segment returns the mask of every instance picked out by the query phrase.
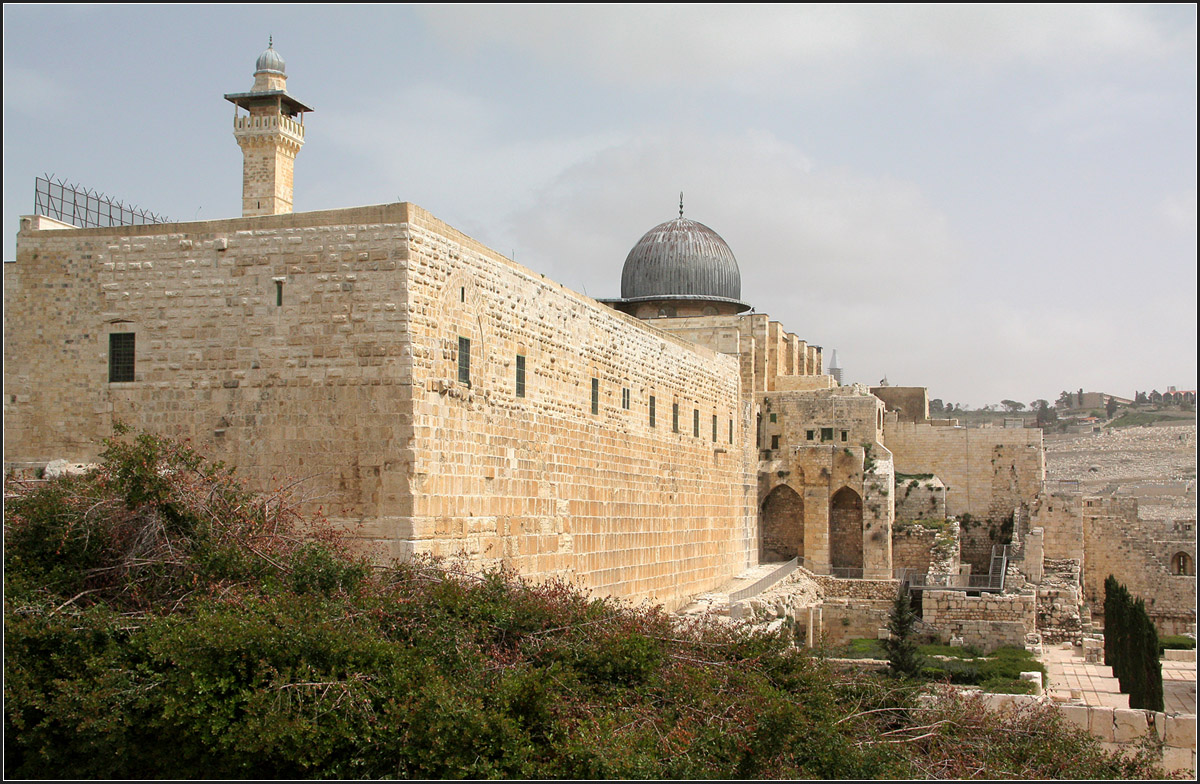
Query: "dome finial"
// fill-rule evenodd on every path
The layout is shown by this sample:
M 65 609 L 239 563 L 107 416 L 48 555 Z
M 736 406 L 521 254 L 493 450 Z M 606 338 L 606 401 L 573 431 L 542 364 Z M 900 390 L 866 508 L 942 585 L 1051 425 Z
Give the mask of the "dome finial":
M 683 198 L 684 194 L 682 190 L 680 194 L 679 213 L 679 217 L 682 218 L 684 210 L 683 207 Z
M 273 48 L 273 35 L 269 35 L 269 45 L 268 49 Z

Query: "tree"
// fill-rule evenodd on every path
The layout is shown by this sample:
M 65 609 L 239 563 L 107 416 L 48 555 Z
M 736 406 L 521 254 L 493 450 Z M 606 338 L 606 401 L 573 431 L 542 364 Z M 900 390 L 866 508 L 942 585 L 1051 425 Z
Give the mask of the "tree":
M 1014 400 L 1006 399 L 999 402 L 1010 412 L 1016 412 L 1024 409 L 1026 405 Z
M 1118 404 L 1114 398 L 1110 396 L 1106 403 L 1106 416 L 1109 420 L 1113 418 L 1118 408 Z
M 1121 691 L 1128 694 L 1130 707 L 1158 711 L 1163 711 L 1162 681 L 1157 629 L 1146 612 L 1143 599 L 1134 600 L 1125 587 L 1111 575 L 1105 581 L 1104 627 L 1105 663 L 1112 667 Z
M 1053 424 L 1057 422 L 1057 413 L 1055 409 L 1049 406 L 1048 401 L 1043 400 L 1036 401 L 1036 424 L 1040 427 L 1045 427 Z
M 940 414 L 944 412 L 945 408 L 944 402 L 940 399 L 933 399 L 929 401 L 929 409 L 931 414 Z
M 1060 394 L 1056 402 L 1057 406 L 1067 408 L 1072 407 L 1073 397 L 1072 393 L 1064 390 Z
M 889 663 L 893 674 L 912 677 L 920 672 L 922 662 L 914 636 L 917 614 L 913 608 L 907 584 L 902 583 L 894 602 L 888 625 L 890 636 L 885 644 L 888 654 Z

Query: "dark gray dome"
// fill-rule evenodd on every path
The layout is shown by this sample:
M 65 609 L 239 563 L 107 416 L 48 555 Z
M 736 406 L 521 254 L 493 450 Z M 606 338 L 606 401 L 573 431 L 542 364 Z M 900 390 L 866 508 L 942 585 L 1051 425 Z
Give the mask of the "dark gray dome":
M 740 303 L 740 274 L 735 257 L 723 239 L 712 229 L 698 222 L 681 217 L 655 226 L 641 238 L 627 256 L 622 273 L 621 296 L 625 300 L 666 299 L 708 299 Z
M 256 73 L 264 71 L 275 72 L 285 75 L 285 64 L 284 60 L 273 48 L 273 40 L 269 45 L 268 49 L 259 56 L 256 62 Z

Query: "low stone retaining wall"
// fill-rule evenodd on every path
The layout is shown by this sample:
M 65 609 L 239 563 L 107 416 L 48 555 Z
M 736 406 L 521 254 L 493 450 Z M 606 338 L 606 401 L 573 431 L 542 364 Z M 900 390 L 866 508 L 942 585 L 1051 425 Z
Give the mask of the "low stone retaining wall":
M 1194 774 L 1196 770 L 1196 716 L 1192 714 L 1168 714 L 1137 709 L 1128 709 L 1097 706 L 1055 704 L 1067 720 L 1095 736 L 1107 751 L 1122 750 L 1133 751 L 1142 739 L 1153 732 L 1163 744 L 1162 763 L 1167 772 L 1187 771 Z M 1037 697 L 1018 695 L 984 694 L 985 703 L 993 710 L 1014 709 L 1041 700 Z
M 922 616 L 926 623 L 937 628 L 946 642 L 953 637 L 961 637 L 966 645 L 974 645 L 987 653 L 1005 646 L 1024 646 L 1026 635 L 1036 629 L 1036 598 L 1033 594 L 967 596 L 964 592 L 942 591 L 925 591 L 922 600 Z

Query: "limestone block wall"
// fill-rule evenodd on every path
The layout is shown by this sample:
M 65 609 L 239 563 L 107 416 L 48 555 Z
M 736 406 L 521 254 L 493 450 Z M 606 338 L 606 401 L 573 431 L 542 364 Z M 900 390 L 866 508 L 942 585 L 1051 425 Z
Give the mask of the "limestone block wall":
M 1004 646 L 1023 646 L 1025 634 L 1036 631 L 1036 598 L 1032 593 L 1014 594 L 985 594 L 981 596 L 970 596 L 963 592 L 947 591 L 924 591 L 922 601 L 922 615 L 925 622 L 938 628 L 945 637 L 962 637 L 965 643 L 989 652 Z
M 821 636 L 823 643 L 828 646 L 836 646 L 844 644 L 855 638 L 877 638 L 879 630 L 886 627 L 892 607 L 891 600 L 827 600 L 821 606 L 822 615 Z
M 832 385 L 832 380 L 823 375 L 821 350 L 785 330 L 779 322 L 773 321 L 765 314 L 703 316 L 684 318 L 654 319 L 654 326 L 724 353 L 735 353 L 729 350 L 734 344 L 734 334 L 738 336 L 738 353 L 741 366 L 743 388 L 748 391 L 759 392 L 775 390 L 779 384 L 787 384 L 801 377 L 809 378 L 810 382 L 801 386 L 827 388 Z
M 243 476 L 262 488 L 300 476 L 311 504 L 352 529 L 384 558 L 419 551 L 466 554 L 475 564 L 509 563 L 532 577 L 567 575 L 602 593 L 671 603 L 715 585 L 754 560 L 757 539 L 751 409 L 741 399 L 737 361 L 646 326 L 510 262 L 409 204 L 183 224 L 51 230 L 29 223 L 18 237 L 17 262 L 5 268 L 5 464 L 93 460 L 117 418 L 137 428 L 191 439 L 203 453 L 236 465 Z M 135 380 L 108 383 L 110 333 L 135 334 Z M 458 382 L 459 338 L 471 340 L 469 383 Z M 517 355 L 525 361 L 525 398 L 515 394 Z M 656 426 L 649 425 L 649 397 L 656 398 Z M 679 407 L 679 433 L 671 427 L 675 405 Z M 592 379 L 596 379 L 596 410 L 592 414 Z
M 912 387 L 880 386 L 870 388 L 870 392 L 883 401 L 888 411 L 895 411 L 901 421 L 916 423 L 923 423 L 929 419 L 928 400 L 928 390 L 924 387 Z
M 1047 558 L 1084 560 L 1083 516 L 1084 502 L 1081 494 L 1056 492 L 1039 494 L 1032 506 L 1029 526 L 1043 528 L 1043 554 Z
M 981 519 L 999 520 L 1011 514 L 1018 504 L 1031 502 L 1040 490 L 1045 477 L 1045 465 L 1041 431 L 1037 429 L 981 429 L 937 426 L 903 421 L 893 414 L 884 416 L 883 442 L 894 456 L 895 470 L 903 474 L 933 473 L 946 486 L 946 513 L 957 516 L 966 513 Z
M 32 221 L 18 235 L 16 263 L 6 266 L 6 283 L 14 284 L 5 314 L 5 463 L 94 460 L 115 418 L 138 428 L 189 439 L 205 454 L 237 465 L 242 476 L 261 487 L 307 476 L 298 489 L 332 516 L 354 521 L 401 509 L 407 501 L 407 468 L 411 435 L 408 318 L 405 296 L 406 233 L 393 209 L 369 208 L 321 213 L 103 229 L 42 230 Z M 108 382 L 109 334 L 132 333 L 135 341 L 135 376 L 133 382 Z
M 600 305 L 488 250 L 414 206 L 409 211 L 411 250 L 407 293 L 412 325 L 414 510 L 397 536 L 415 550 L 451 554 L 462 551 L 479 562 L 510 563 L 525 575 L 571 577 L 601 593 L 673 605 L 695 593 L 711 589 L 756 559 L 757 549 L 753 448 L 749 406 L 742 404 L 738 359 L 691 343 Z M 470 341 L 469 381 L 460 380 L 461 337 Z M 515 383 L 518 356 L 524 369 L 523 396 Z
M 1173 553 L 1182 550 L 1191 554 L 1194 562 L 1195 539 L 1168 542 L 1154 538 L 1161 528 L 1155 523 L 1143 524 L 1138 517 L 1138 501 L 1133 498 L 1097 497 L 1083 499 L 1083 529 L 1085 552 L 1083 579 L 1086 600 L 1091 607 L 1094 618 L 1102 616 L 1105 578 L 1110 574 L 1126 586 L 1134 596 L 1144 599 L 1148 613 L 1162 634 L 1177 634 L 1196 631 L 1196 580 L 1194 576 L 1172 574 L 1170 559 Z
M 1066 720 L 1097 738 L 1104 750 L 1133 753 L 1146 738 L 1162 744 L 1162 765 L 1167 773 L 1189 773 L 1194 776 L 1196 769 L 1196 716 L 1192 714 L 1172 714 L 1128 708 L 1050 703 L 1056 705 Z M 1044 702 L 1043 698 L 1027 695 L 983 694 L 989 709 L 1000 711 L 1019 709 L 1024 706 Z
M 892 548 L 893 554 L 893 565 L 895 569 L 905 569 L 920 574 L 928 573 L 931 560 L 931 551 L 940 530 L 913 524 L 897 524 L 894 528 Z
M 944 520 L 946 516 L 946 488 L 938 477 L 911 477 L 897 474 L 895 492 L 895 515 L 897 520 L 915 521 L 920 520 Z

